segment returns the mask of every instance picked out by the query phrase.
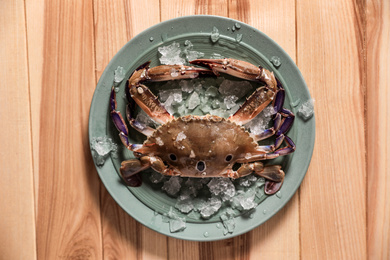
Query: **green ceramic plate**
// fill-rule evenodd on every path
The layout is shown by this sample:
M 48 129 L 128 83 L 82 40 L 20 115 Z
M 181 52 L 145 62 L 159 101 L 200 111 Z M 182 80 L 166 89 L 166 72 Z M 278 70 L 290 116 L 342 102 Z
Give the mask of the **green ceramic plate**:
M 148 171 L 143 174 L 144 184 L 138 188 L 129 188 L 124 185 L 118 174 L 121 161 L 133 157 L 132 153 L 123 147 L 120 142 L 117 131 L 111 121 L 109 114 L 109 97 L 114 78 L 114 72 L 120 65 L 126 72 L 126 79 L 133 70 L 145 61 L 151 60 L 151 66 L 159 65 L 158 47 L 168 45 L 175 41 L 183 45 L 186 40 L 190 40 L 194 46 L 194 50 L 205 53 L 204 57 L 208 58 L 212 53 L 219 53 L 226 57 L 239 59 L 263 66 L 272 71 L 281 81 L 287 92 L 285 106 L 290 109 L 296 114 L 298 107 L 305 101 L 311 98 L 303 78 L 295 64 L 280 46 L 260 31 L 239 21 L 217 16 L 186 16 L 163 22 L 148 29 L 136 36 L 123 47 L 114 57 L 104 71 L 98 83 L 91 105 L 89 123 L 89 138 L 91 143 L 94 138 L 106 136 L 111 138 L 118 146 L 118 151 L 109 157 L 102 166 L 97 167 L 100 178 L 111 195 L 115 200 L 125 211 L 142 224 L 158 232 L 175 238 L 198 241 L 207 241 L 223 239 L 242 234 L 251 230 L 268 220 L 286 204 L 297 190 L 305 175 L 311 159 L 314 144 L 315 132 L 315 124 L 314 117 L 306 121 L 297 116 L 293 126 L 288 135 L 296 142 L 297 150 L 292 154 L 284 157 L 277 162 L 281 164 L 286 174 L 285 182 L 277 195 L 260 197 L 261 203 L 248 214 L 237 213 L 234 219 L 235 227 L 233 232 L 224 234 L 223 227 L 220 221 L 220 212 L 207 220 L 194 216 L 187 216 L 186 228 L 182 231 L 170 233 L 169 224 L 163 221 L 162 215 L 167 213 L 170 207 L 175 206 L 175 200 L 157 188 L 147 179 Z M 125 113 L 124 81 L 118 85 L 120 91 L 117 93 L 118 109 Z M 144 137 L 132 130 L 131 137 L 134 143 L 142 143 Z M 220 35 L 218 41 L 214 42 L 210 38 L 214 27 L 218 29 Z M 271 64 L 272 57 L 278 57 L 281 63 L 279 67 Z

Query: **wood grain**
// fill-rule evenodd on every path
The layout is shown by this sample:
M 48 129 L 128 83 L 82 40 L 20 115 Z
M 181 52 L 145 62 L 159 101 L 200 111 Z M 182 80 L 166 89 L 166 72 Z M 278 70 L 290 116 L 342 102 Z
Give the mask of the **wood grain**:
M 158 0 L 141 1 L 142 2 L 132 0 L 126 1 L 100 1 L 94 1 L 94 23 L 96 55 L 96 83 L 109 62 L 118 51 L 134 36 L 144 30 L 160 21 L 160 9 Z M 103 238 L 103 245 L 104 249 L 103 254 L 104 259 L 166 259 L 167 253 L 167 248 L 166 237 L 151 230 L 138 223 L 119 207 L 102 185 L 101 199 Z
M 45 5 L 44 18 L 43 60 L 41 88 L 31 88 L 31 92 L 42 97 L 40 107 L 40 135 L 39 144 L 33 143 L 39 147 L 39 157 L 36 162 L 39 166 L 38 210 L 37 215 L 37 251 L 39 259 L 77 258 L 82 259 L 101 259 L 102 255 L 101 228 L 98 178 L 91 158 L 87 133 L 89 108 L 95 85 L 93 30 L 93 10 L 91 2 L 67 1 L 46 1 Z
M 367 254 L 369 259 L 390 259 L 390 179 L 388 175 L 390 171 L 390 138 L 387 136 L 390 131 L 390 107 L 389 103 L 390 97 L 390 52 L 389 48 L 390 44 L 390 5 L 388 1 L 367 1 L 367 32 L 366 36 L 367 42 L 367 129 L 366 137 L 367 157 L 368 164 L 367 169 L 367 222 L 368 234 L 367 238 L 368 248 Z
M 0 87 L 0 102 L 1 106 L 0 119 L 2 131 L 0 135 L 0 174 L 1 178 L 0 201 L 0 245 L 1 259 L 36 259 L 36 240 L 34 206 L 33 171 L 32 144 L 30 113 L 30 103 L 28 77 L 27 50 L 24 1 L 7 1 L 2 3 L 2 7 L 0 11 L 0 76 L 2 80 Z M 23 250 L 19 249 L 23 244 Z
M 122 0 L 48 1 L 16 0 L 3 2 L 0 14 L 0 74 L 2 79 L 0 101 L 0 166 L 0 198 L 0 259 L 266 259 L 390 259 L 390 180 L 388 176 L 390 159 L 389 122 L 390 78 L 390 3 L 384 0 L 304 0 L 300 1 L 210 0 Z M 208 14 L 225 16 L 245 22 L 269 35 L 295 60 L 316 100 L 316 144 L 310 168 L 299 191 L 285 207 L 266 223 L 244 235 L 217 242 L 192 242 L 170 238 L 148 229 L 134 220 L 117 205 L 100 182 L 90 155 L 87 128 L 90 103 L 97 81 L 114 54 L 130 39 L 143 30 L 161 21 L 181 15 Z
M 260 255 L 266 259 L 299 259 L 300 255 L 300 245 L 299 236 L 300 232 L 299 213 L 299 197 L 297 192 L 285 207 L 269 220 L 256 229 L 249 233 L 250 235 L 249 255 L 251 259 L 256 259 Z M 296 58 L 296 43 L 295 39 L 296 35 L 295 26 L 295 1 L 243 1 L 245 2 L 237 1 L 235 5 L 229 4 L 229 14 L 232 18 L 242 20 L 266 34 L 279 44 L 289 55 L 294 61 Z
M 366 86 L 364 79 L 364 40 L 362 16 L 364 20 L 364 9 L 352 1 L 333 2 L 315 1 L 297 1 L 297 63 L 309 87 L 310 91 L 316 102 L 315 106 L 316 120 L 316 144 L 310 168 L 301 187 L 300 213 L 301 227 L 301 255 L 303 259 L 366 259 L 366 170 L 364 120 L 364 95 Z

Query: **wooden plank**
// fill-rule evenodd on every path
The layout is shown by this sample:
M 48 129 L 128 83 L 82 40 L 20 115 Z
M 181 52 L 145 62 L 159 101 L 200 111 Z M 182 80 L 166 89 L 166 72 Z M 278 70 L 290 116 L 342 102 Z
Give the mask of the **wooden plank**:
M 366 36 L 367 54 L 367 137 L 366 145 L 367 149 L 367 161 L 368 165 L 367 172 L 367 215 L 368 249 L 367 253 L 369 259 L 390 259 L 390 179 L 388 175 L 390 171 L 390 138 L 387 136 L 390 131 L 390 107 L 388 103 L 390 99 L 390 52 L 389 48 L 390 44 L 390 5 L 389 1 L 367 1 L 367 8 L 366 12 L 367 24 Z
M 365 67 L 364 58 L 364 7 L 352 1 L 308 1 L 297 1 L 297 63 L 309 87 L 311 94 L 315 98 L 316 128 L 316 144 L 309 172 L 305 178 L 300 192 L 301 255 L 303 259 L 366 259 L 366 170 L 364 120 Z
M 1 187 L 0 192 L 1 223 L 0 228 L 0 250 L 2 259 L 36 259 L 36 245 L 35 240 L 36 236 L 34 210 L 34 201 L 31 127 L 27 54 L 26 29 L 26 19 L 23 1 L 4 1 L 0 13 L 0 54 L 0 76 L 2 80 L 0 87 L 0 120 L 3 130 L 0 136 L 0 173 L 1 177 L 0 182 Z
M 229 1 L 229 17 L 245 22 L 261 31 L 270 37 L 280 45 L 289 55 L 294 61 L 296 57 L 296 42 L 295 38 L 296 34 L 295 27 L 295 1 L 252 1 Z M 300 255 L 299 228 L 299 197 L 297 192 L 285 207 L 269 220 L 265 223 L 251 232 L 248 241 L 250 243 L 248 255 L 252 259 L 256 259 L 260 256 L 266 259 L 299 259 Z M 277 19 L 274 18 L 277 13 Z
M 95 47 L 96 45 L 96 79 L 98 80 L 107 65 L 120 48 L 124 45 L 134 36 L 160 21 L 159 0 L 137 1 L 100 1 L 94 1 Z M 166 237 L 151 230 L 145 227 L 136 221 L 120 208 L 108 193 L 104 187 L 102 187 L 101 202 L 103 237 L 103 257 L 109 259 L 167 259 L 167 248 Z
M 39 146 L 39 158 L 36 163 L 39 163 L 39 177 L 37 223 L 37 250 L 39 259 L 55 259 L 62 258 L 85 259 L 101 259 L 102 253 L 99 188 L 99 181 L 91 158 L 87 134 L 89 109 L 95 85 L 93 30 L 93 10 L 91 1 L 45 1 L 44 17 L 43 60 L 41 88 L 31 88 L 32 96 L 41 95 L 40 111 L 39 144 L 34 144 Z M 29 33 L 34 34 L 34 28 Z
M 34 188 L 35 194 L 38 194 L 39 178 L 39 160 L 40 122 L 41 94 L 42 90 L 43 70 L 44 54 L 43 56 L 44 38 L 44 1 L 25 0 L 26 12 L 27 40 L 28 48 L 33 51 L 28 52 L 29 82 L 30 88 L 34 91 L 30 91 L 31 113 L 31 123 L 33 146 L 33 156 L 34 182 L 35 186 Z M 38 196 L 35 196 L 35 210 L 37 213 L 38 200 Z

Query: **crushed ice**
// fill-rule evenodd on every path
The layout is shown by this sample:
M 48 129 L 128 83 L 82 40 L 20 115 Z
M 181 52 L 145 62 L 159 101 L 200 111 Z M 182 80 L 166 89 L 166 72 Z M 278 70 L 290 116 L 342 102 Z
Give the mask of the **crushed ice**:
M 314 112 L 314 104 L 315 100 L 313 99 L 309 99 L 300 106 L 298 110 L 298 115 L 304 119 L 304 120 L 308 120 L 309 119 L 313 116 Z
M 126 73 L 123 67 L 119 66 L 118 66 L 116 70 L 114 72 L 114 83 L 120 83 L 125 77 L 125 73 Z
M 160 47 L 158 48 L 158 52 L 159 52 L 161 56 L 159 59 L 161 64 L 166 65 L 182 65 L 189 61 L 200 58 L 204 56 L 204 53 L 196 51 L 193 48 L 193 44 L 188 40 L 186 40 L 184 44 L 184 49 L 181 48 L 179 43 L 175 42 L 169 45 Z M 179 75 L 178 71 L 172 71 L 171 74 L 172 77 L 176 77 Z
M 111 138 L 105 136 L 103 137 L 97 137 L 92 139 L 91 144 L 91 148 L 94 152 L 94 156 L 95 162 L 97 166 L 103 166 L 105 161 L 111 153 L 115 153 L 117 150 L 117 146 L 116 144 L 112 142 Z

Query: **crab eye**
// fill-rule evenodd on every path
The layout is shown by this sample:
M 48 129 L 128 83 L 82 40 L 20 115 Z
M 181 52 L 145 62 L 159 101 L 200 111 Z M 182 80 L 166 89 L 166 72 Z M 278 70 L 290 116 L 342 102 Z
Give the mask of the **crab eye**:
M 200 171 L 200 172 L 205 170 L 206 166 L 204 161 L 198 161 L 197 165 L 196 166 L 197 170 Z
M 176 161 L 177 160 L 177 156 L 175 154 L 171 153 L 170 155 L 169 153 L 169 157 L 172 161 Z
M 225 160 L 226 162 L 230 162 L 232 160 L 233 156 L 230 154 L 226 156 Z

